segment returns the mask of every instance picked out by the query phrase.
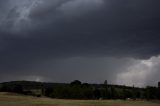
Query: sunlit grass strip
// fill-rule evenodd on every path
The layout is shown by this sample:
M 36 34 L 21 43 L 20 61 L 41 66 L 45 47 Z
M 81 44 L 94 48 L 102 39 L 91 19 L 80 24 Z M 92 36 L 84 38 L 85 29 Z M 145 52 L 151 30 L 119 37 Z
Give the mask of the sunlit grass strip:
M 141 101 L 125 100 L 127 101 L 119 100 L 70 100 L 56 99 L 52 99 L 43 97 L 39 98 L 38 97 L 26 96 L 14 94 L 8 93 L 0 93 L 0 106 L 160 106 L 160 102 L 158 101 Z

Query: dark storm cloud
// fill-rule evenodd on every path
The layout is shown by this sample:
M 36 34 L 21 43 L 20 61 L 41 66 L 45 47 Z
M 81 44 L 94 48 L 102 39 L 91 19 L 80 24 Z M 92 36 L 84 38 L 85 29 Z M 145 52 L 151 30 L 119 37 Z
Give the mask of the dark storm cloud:
M 51 73 L 59 76 L 63 73 L 63 80 L 67 79 L 70 80 L 74 79 L 71 74 L 76 75 L 78 73 L 76 78 L 80 77 L 87 73 L 93 73 L 93 77 L 89 78 L 84 76 L 84 80 L 91 80 L 93 78 L 99 73 L 100 73 L 98 77 L 102 76 L 102 81 L 107 77 L 111 80 L 119 73 L 123 72 L 123 69 L 113 68 L 115 63 L 117 62 L 116 67 L 126 67 L 134 64 L 133 60 L 130 64 L 126 63 L 131 60 L 123 60 L 119 61 L 109 57 L 120 58 L 127 58 L 148 59 L 153 56 L 156 56 L 160 54 L 160 44 L 159 42 L 160 38 L 159 34 L 160 24 L 159 5 L 160 1 L 154 0 L 115 0 L 32 0 L 15 0 L 14 2 L 10 0 L 1 0 L 0 3 L 0 63 L 1 74 L 6 74 L 11 73 L 16 76 L 30 75 L 34 74 L 43 77 L 44 73 Z M 103 56 L 108 63 L 104 64 Z M 51 78 L 51 74 L 47 74 L 46 77 Z M 46 63 L 54 64 L 47 67 Z M 74 59 L 77 57 L 81 57 L 83 59 Z M 73 61 L 71 66 L 68 62 Z M 122 61 L 123 65 L 119 66 Z M 108 69 L 105 64 L 110 64 L 108 65 Z M 89 56 L 90 60 L 86 59 Z M 50 63 L 47 61 L 53 61 Z M 99 63 L 95 62 L 99 60 Z M 79 62 L 77 64 L 73 62 Z M 46 72 L 42 71 L 46 69 Z M 111 72 L 106 70 L 112 70 Z M 84 62 L 85 64 L 80 64 Z M 95 70 L 102 70 L 98 71 Z
M 144 58 L 145 57 L 149 57 L 158 53 L 159 51 L 159 17 L 158 13 L 159 7 L 157 2 L 145 1 L 121 1 L 118 2 L 114 1 L 110 1 L 106 0 L 108 1 L 103 1 L 102 7 L 97 9 L 91 10 L 88 13 L 82 12 L 75 13 L 74 11 L 69 14 L 70 15 L 61 13 L 61 6 L 52 8 L 53 7 L 47 8 L 46 12 L 38 11 L 37 15 L 33 15 L 36 11 L 33 12 L 30 18 L 34 20 L 33 22 L 38 20 L 37 24 L 38 23 L 42 24 L 42 30 L 36 32 L 39 37 L 45 35 L 45 37 L 51 37 L 53 39 L 64 41 L 64 46 L 68 46 L 72 50 L 77 48 L 70 45 L 75 45 L 85 50 L 80 51 L 88 50 L 88 52 L 94 53 L 94 50 L 99 51 L 103 54 L 109 54 L 116 55 L 123 54 L 127 55 L 136 56 Z M 75 9 L 75 8 L 65 6 L 67 7 L 63 11 L 68 13 L 67 8 Z M 44 25 L 49 26 L 44 28 Z M 43 19 L 47 19 L 45 20 L 42 22 Z M 48 31 L 48 36 L 46 34 Z M 77 9 L 76 7 L 77 11 L 80 11 Z

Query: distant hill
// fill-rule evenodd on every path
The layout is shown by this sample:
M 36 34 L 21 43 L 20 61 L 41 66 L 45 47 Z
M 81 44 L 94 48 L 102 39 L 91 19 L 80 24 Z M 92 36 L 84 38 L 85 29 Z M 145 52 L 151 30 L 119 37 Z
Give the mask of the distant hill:
M 128 99 L 126 98 L 135 99 L 148 99 L 146 100 L 153 99 L 160 99 L 160 88 L 154 87 L 139 88 L 137 87 L 131 86 L 133 87 L 128 86 L 118 85 L 106 84 L 108 83 L 100 84 L 95 84 L 81 83 L 80 81 L 76 80 L 70 83 L 48 83 L 44 82 L 26 81 L 16 81 L 6 82 L 0 83 L 0 91 L 3 92 L 13 92 L 22 94 L 27 95 L 31 95 L 39 97 L 42 96 L 46 96 L 54 98 L 67 99 Z

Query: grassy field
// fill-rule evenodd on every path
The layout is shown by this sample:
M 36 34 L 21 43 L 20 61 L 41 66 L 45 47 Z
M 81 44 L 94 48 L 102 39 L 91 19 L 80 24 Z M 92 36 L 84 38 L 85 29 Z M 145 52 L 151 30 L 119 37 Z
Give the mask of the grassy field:
M 129 101 L 113 100 L 65 100 L 53 99 L 42 97 L 41 98 L 29 96 L 24 96 L 16 94 L 6 93 L 0 93 L 0 106 L 160 106 L 160 102 L 158 101 L 153 101 L 155 102 L 151 101 L 150 102 L 144 101 Z

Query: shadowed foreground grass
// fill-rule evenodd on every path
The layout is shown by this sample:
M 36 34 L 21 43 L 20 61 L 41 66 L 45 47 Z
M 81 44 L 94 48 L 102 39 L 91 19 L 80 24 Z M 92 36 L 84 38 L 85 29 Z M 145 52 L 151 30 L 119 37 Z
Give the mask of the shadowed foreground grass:
M 151 102 L 145 101 L 129 101 L 113 100 L 67 100 L 53 99 L 42 97 L 41 98 L 29 96 L 24 96 L 16 94 L 8 93 L 0 93 L 0 106 L 160 106 L 160 102 L 158 101 Z

